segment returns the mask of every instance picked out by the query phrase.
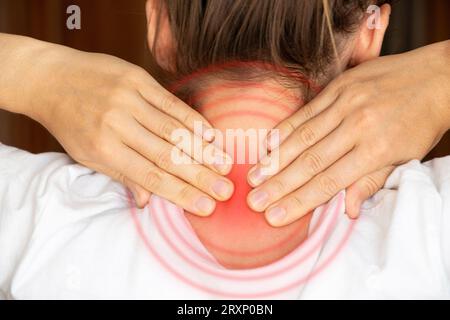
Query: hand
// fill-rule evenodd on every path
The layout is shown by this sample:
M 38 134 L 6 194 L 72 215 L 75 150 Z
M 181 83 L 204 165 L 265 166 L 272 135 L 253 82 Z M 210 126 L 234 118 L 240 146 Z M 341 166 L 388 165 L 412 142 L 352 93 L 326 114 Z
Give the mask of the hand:
M 194 136 L 194 122 L 199 121 L 207 127 L 211 127 L 203 117 L 163 88 L 144 70 L 117 58 L 100 54 L 86 53 L 59 46 L 52 46 L 47 50 L 42 50 L 32 71 L 28 72 L 27 77 L 22 85 L 29 94 L 26 102 L 29 106 L 27 114 L 43 124 L 59 141 L 74 160 L 90 168 L 106 174 L 128 186 L 134 194 L 137 204 L 141 207 L 146 205 L 150 196 L 150 192 L 164 197 L 192 213 L 204 216 L 212 213 L 215 206 L 215 200 L 227 200 L 233 192 L 233 184 L 224 177 L 232 168 L 228 161 L 202 165 L 193 161 L 189 164 L 175 165 L 170 155 L 177 141 L 172 141 L 172 131 L 182 127 L 190 131 L 191 138 L 200 141 L 200 146 L 214 148 L 206 140 L 213 141 L 212 130 L 206 131 L 205 137 Z M 190 160 L 198 160 L 199 153 L 193 154 L 191 150 L 182 150 Z M 228 157 L 223 151 L 215 149 L 215 154 L 222 158 Z
M 260 163 L 250 171 L 248 178 L 250 184 L 256 188 L 248 197 L 249 205 L 256 211 L 264 212 L 268 221 L 272 226 L 282 226 L 293 222 L 320 205 L 328 201 L 341 190 L 347 188 L 346 206 L 348 215 L 354 219 L 358 216 L 362 202 L 377 192 L 395 167 L 414 159 L 422 159 L 438 142 L 450 126 L 450 43 L 447 41 L 400 55 L 383 57 L 360 65 L 339 76 L 312 101 L 291 117 L 278 125 L 281 143 L 279 147 L 280 169 L 274 176 L 264 177 L 259 174 Z M 252 199 L 269 199 L 264 203 L 252 203 Z M 278 145 L 272 145 L 268 136 L 268 148 L 273 151 Z

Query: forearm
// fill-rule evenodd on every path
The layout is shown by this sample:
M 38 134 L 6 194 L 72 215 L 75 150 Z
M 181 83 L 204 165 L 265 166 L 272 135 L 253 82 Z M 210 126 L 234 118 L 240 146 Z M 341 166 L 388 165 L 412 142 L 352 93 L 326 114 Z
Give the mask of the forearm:
M 0 33 L 0 108 L 4 109 L 11 112 L 24 114 L 33 117 L 34 115 L 33 104 L 34 96 L 45 94 L 44 92 L 38 92 L 37 85 L 45 78 L 44 74 L 47 68 L 45 68 L 46 60 L 43 59 L 54 45 L 27 37 L 5 34 Z
M 446 111 L 448 123 L 447 130 L 450 130 L 450 40 L 448 40 L 443 43 L 445 59 L 446 59 L 445 64 L 446 75 L 447 73 L 446 82 L 447 86 L 446 97 L 447 104 L 446 105 Z
M 437 99 L 438 103 L 442 108 L 441 112 L 444 125 L 443 132 L 450 130 L 450 40 L 449 40 L 431 45 L 431 47 L 435 48 L 435 54 L 430 61 L 435 61 L 435 70 L 436 76 L 441 80 L 436 82 L 440 85 L 437 86 L 435 93 L 435 98 Z

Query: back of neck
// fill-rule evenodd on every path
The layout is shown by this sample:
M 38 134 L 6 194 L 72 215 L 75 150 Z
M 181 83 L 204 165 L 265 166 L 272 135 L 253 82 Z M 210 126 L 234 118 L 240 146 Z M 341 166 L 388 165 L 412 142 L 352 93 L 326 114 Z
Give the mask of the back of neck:
M 250 168 L 254 166 L 260 155 L 262 143 L 269 129 L 298 109 L 299 105 L 294 103 L 292 96 L 285 98 L 288 93 L 287 89 L 275 85 L 261 86 L 249 86 L 228 87 L 222 85 L 220 90 L 208 89 L 201 96 L 201 100 L 198 104 L 200 112 L 211 122 L 214 127 L 222 132 L 223 141 L 219 142 L 224 146 L 233 146 L 233 150 L 226 149 L 234 158 L 233 168 L 228 177 L 235 184 L 235 192 L 231 199 L 225 202 L 218 202 L 215 212 L 209 218 L 200 218 L 187 213 L 188 219 L 200 240 L 222 265 L 228 268 L 238 269 L 253 268 L 269 264 L 281 258 L 291 252 L 306 238 L 310 219 L 310 215 L 284 228 L 274 228 L 268 225 L 263 214 L 252 211 L 247 204 L 246 198 L 251 189 L 247 181 L 247 174 Z M 244 133 L 245 141 L 237 141 L 242 138 Z M 240 150 L 244 144 L 245 151 Z M 251 137 L 256 137 L 257 142 Z

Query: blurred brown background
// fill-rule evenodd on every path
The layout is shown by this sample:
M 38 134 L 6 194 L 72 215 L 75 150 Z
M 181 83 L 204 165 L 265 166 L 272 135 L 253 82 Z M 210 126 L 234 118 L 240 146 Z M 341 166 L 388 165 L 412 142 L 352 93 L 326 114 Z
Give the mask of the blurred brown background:
M 0 32 L 19 34 L 66 45 L 82 50 L 112 54 L 144 67 L 148 65 L 145 41 L 146 26 L 145 19 L 145 0 L 0 0 Z M 384 49 L 384 54 L 399 53 L 435 42 L 450 39 L 450 0 L 397 0 L 394 5 L 390 26 Z M 0 142 L 34 152 L 62 151 L 60 145 L 38 124 L 22 116 L 0 111 Z M 66 29 L 67 7 L 74 4 L 80 6 L 82 15 L 82 30 L 71 30 Z M 428 157 L 450 155 L 450 134 L 448 134 Z

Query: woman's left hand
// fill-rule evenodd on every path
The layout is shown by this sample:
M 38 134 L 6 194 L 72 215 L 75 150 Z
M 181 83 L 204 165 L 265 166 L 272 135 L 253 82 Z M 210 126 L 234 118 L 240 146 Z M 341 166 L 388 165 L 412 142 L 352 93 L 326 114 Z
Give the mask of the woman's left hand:
M 249 172 L 248 181 L 255 189 L 249 194 L 248 203 L 257 212 L 265 212 L 268 222 L 274 226 L 283 226 L 291 223 L 328 201 L 341 190 L 347 189 L 346 204 L 347 214 L 354 219 L 358 216 L 362 202 L 377 192 L 395 167 L 414 159 L 422 159 L 438 142 L 450 127 L 450 40 L 399 55 L 383 57 L 360 65 L 337 78 L 312 101 L 278 126 L 281 143 L 279 147 L 279 169 L 274 176 L 261 176 L 262 163 L 257 165 Z M 268 148 L 273 151 L 278 145 L 272 145 L 268 136 Z

